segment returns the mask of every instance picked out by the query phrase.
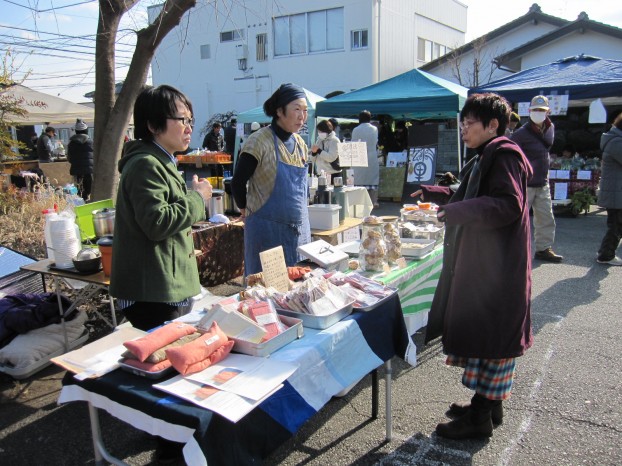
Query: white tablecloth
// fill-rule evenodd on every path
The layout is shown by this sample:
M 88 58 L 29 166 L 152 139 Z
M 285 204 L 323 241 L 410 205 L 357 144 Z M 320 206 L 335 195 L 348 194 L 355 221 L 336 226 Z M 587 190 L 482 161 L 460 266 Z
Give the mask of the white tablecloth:
M 362 218 L 369 215 L 372 211 L 373 205 L 367 190 L 363 187 L 345 187 L 344 190 L 346 194 L 346 217 Z

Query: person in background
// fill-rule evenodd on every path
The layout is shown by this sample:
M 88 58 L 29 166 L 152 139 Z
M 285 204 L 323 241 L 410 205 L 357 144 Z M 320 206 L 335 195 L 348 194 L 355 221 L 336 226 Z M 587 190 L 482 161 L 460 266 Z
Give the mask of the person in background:
M 352 141 L 362 141 L 366 143 L 367 153 L 367 167 L 354 167 L 354 184 L 357 186 L 362 186 L 366 188 L 374 207 L 379 207 L 378 200 L 379 170 L 379 166 L 377 154 L 378 136 L 378 129 L 371 124 L 371 113 L 364 109 L 359 115 L 359 125 L 352 130 Z
M 304 90 L 298 85 L 287 83 L 280 86 L 263 104 L 264 113 L 272 118 L 271 124 L 251 134 L 243 145 L 232 181 L 232 192 L 245 223 L 244 244 L 245 276 L 263 271 L 258 253 L 282 245 L 287 266 L 292 266 L 301 259 L 296 248 L 311 241 L 307 204 L 308 195 L 306 158 L 308 153 L 307 145 L 298 134 L 307 120 L 308 106 Z
M 408 149 L 408 130 L 406 126 L 406 122 L 402 120 L 396 122 L 396 128 L 394 133 L 395 145 L 397 152 L 401 152 Z
M 335 118 L 330 118 L 328 121 L 330 122 L 333 128 L 335 135 L 339 141 L 341 141 L 340 126 L 337 119 Z
M 602 152 L 600 188 L 598 199 L 598 205 L 607 209 L 607 230 L 602 240 L 597 257 L 598 263 L 616 266 L 622 266 L 622 259 L 615 254 L 622 237 L 622 112 L 615 117 L 611 129 L 602 135 L 600 145 Z
M 212 130 L 206 135 L 203 141 L 203 148 L 205 148 L 209 151 L 216 152 L 222 152 L 224 149 L 224 139 L 221 133 L 222 126 L 220 122 L 215 122 L 212 126 Z
M 255 132 L 261 128 L 261 125 L 257 122 L 252 122 L 250 128 L 250 132 L 251 134 Z
M 520 117 L 516 112 L 512 112 L 510 116 L 510 120 L 505 135 L 508 137 L 510 137 L 516 129 L 520 127 Z
M 49 126 L 46 127 L 44 132 L 39 138 L 37 142 L 37 155 L 40 163 L 49 163 L 53 161 L 52 156 L 54 152 L 54 145 L 52 140 L 55 136 L 56 132 L 55 128 Z
M 447 414 L 455 420 L 437 425 L 436 435 L 453 439 L 489 437 L 493 434 L 493 425 L 501 424 L 503 417 L 502 402 L 510 397 L 516 361 L 533 343 L 530 312 L 531 284 L 530 227 L 527 187 L 532 171 L 529 161 L 517 145 L 504 136 L 511 107 L 503 97 L 491 93 L 470 95 L 460 114 L 460 127 L 464 144 L 478 152 L 460 172 L 461 183 L 446 205 L 439 207 L 438 218 L 446 224 L 442 270 L 432 303 L 426 334 L 426 343 L 442 334 L 442 342 L 447 364 L 464 368 L 462 384 L 475 392 L 470 402 L 452 403 Z M 449 187 L 433 186 L 437 191 L 445 188 L 447 197 L 451 195 Z M 422 185 L 423 197 L 427 200 L 427 187 Z
M 237 130 L 237 118 L 232 118 L 229 125 L 224 130 L 224 141 L 225 147 L 224 145 L 225 150 L 228 154 L 233 155 L 235 149 L 235 145 Z
M 27 146 L 29 153 L 29 158 L 32 159 L 37 159 L 37 147 L 38 137 L 36 133 L 32 133 L 31 137 L 27 144 Z
M 537 95 L 531 100 L 529 122 L 518 129 L 512 134 L 511 139 L 519 145 L 529 160 L 533 169 L 534 174 L 529 183 L 528 195 L 530 207 L 533 211 L 533 217 L 535 248 L 535 258 L 539 260 L 557 263 L 563 261 L 563 256 L 556 254 L 552 247 L 554 242 L 556 224 L 552 209 L 552 202 L 548 177 L 550 164 L 550 156 L 549 152 L 554 140 L 555 127 L 548 116 L 550 110 L 548 100 L 545 96 Z
M 335 134 L 330 120 L 321 120 L 317 126 L 317 141 L 311 148 L 312 156 L 312 160 L 315 164 L 317 174 L 323 171 L 330 175 L 342 172 L 339 164 L 338 149 L 339 140 Z
M 68 148 L 67 157 L 70 164 L 70 174 L 74 177 L 78 192 L 85 202 L 89 200 L 92 190 L 94 160 L 93 151 L 93 141 L 88 135 L 88 127 L 82 119 L 77 119 L 75 126 L 74 125 L 75 134 L 70 137 Z

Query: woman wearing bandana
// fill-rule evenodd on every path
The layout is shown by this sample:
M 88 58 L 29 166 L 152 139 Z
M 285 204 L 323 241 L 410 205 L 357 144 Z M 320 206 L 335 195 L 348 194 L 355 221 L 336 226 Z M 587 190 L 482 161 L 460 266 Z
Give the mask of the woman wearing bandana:
M 306 158 L 309 148 L 298 134 L 307 120 L 307 101 L 303 88 L 289 83 L 281 85 L 263 105 L 264 113 L 272 118 L 271 124 L 250 135 L 244 144 L 232 181 L 232 192 L 245 223 L 244 245 L 245 249 L 245 275 L 261 272 L 260 252 L 279 246 L 283 247 L 286 265 L 293 266 L 300 259 L 296 248 L 311 241 L 307 204 L 308 195 Z

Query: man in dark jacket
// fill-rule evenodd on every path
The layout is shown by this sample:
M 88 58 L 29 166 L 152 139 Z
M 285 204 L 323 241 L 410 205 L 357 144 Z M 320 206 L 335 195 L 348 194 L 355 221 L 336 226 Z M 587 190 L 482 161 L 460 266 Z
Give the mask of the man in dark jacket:
M 205 137 L 203 141 L 203 147 L 210 151 L 221 152 L 224 150 L 224 139 L 220 131 L 222 127 L 221 123 L 215 122 L 212 127 L 212 131 L 209 132 Z
M 529 121 L 512 134 L 511 139 L 519 145 L 528 159 L 533 169 L 533 176 L 528 185 L 528 196 L 529 206 L 533 212 L 533 218 L 535 249 L 535 259 L 557 263 L 563 261 L 563 256 L 556 254 L 552 248 L 555 237 L 555 221 L 553 213 L 548 176 L 549 168 L 549 151 L 554 141 L 554 126 L 548 116 L 550 109 L 547 97 L 538 94 L 531 101 L 529 110 L 530 114 Z
M 75 182 L 79 193 L 85 202 L 88 201 L 92 190 L 93 172 L 94 161 L 93 160 L 93 142 L 88 135 L 88 126 L 82 120 L 78 119 L 74 128 L 76 133 L 69 140 L 67 157 L 71 165 L 70 170 L 70 174 L 75 177 Z
M 235 148 L 236 137 L 237 129 L 237 119 L 233 118 L 230 123 L 231 124 L 224 129 L 224 135 L 225 151 L 229 154 L 233 155 Z
M 52 142 L 52 139 L 55 135 L 55 128 L 48 126 L 43 134 L 39 138 L 37 142 L 37 155 L 40 163 L 47 163 L 52 162 L 52 156 L 54 149 Z

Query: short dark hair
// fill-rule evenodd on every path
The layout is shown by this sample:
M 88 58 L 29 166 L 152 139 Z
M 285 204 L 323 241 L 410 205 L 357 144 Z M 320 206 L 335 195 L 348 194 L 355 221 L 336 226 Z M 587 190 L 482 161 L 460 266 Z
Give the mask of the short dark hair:
M 369 123 L 371 120 L 371 113 L 367 110 L 363 110 L 358 114 L 359 123 Z
M 333 131 L 333 126 L 330 120 L 323 120 L 318 123 L 317 127 L 318 131 L 329 133 Z
M 161 85 L 157 87 L 147 86 L 143 87 L 135 102 L 134 109 L 134 133 L 136 138 L 146 141 L 153 141 L 156 133 L 165 129 L 167 124 L 167 119 L 176 116 L 177 110 L 177 103 L 180 102 L 186 106 L 193 116 L 193 111 L 191 102 L 182 92 L 171 86 L 167 85 Z
M 333 128 L 333 129 L 337 126 L 339 125 L 338 120 L 335 118 L 330 118 L 328 121 L 332 124 Z
M 223 125 L 219 122 L 214 122 L 212 126 L 212 128 L 221 128 L 222 126 Z
M 53 127 L 50 126 L 46 127 L 44 132 L 47 133 L 51 132 L 56 133 L 56 129 Z
M 460 113 L 460 121 L 462 121 L 467 117 L 471 116 L 480 121 L 484 127 L 488 126 L 493 119 L 497 119 L 499 125 L 497 129 L 497 136 L 503 136 L 509 122 L 511 107 L 507 100 L 503 97 L 494 93 L 483 93 L 481 94 L 473 94 L 468 97 Z

